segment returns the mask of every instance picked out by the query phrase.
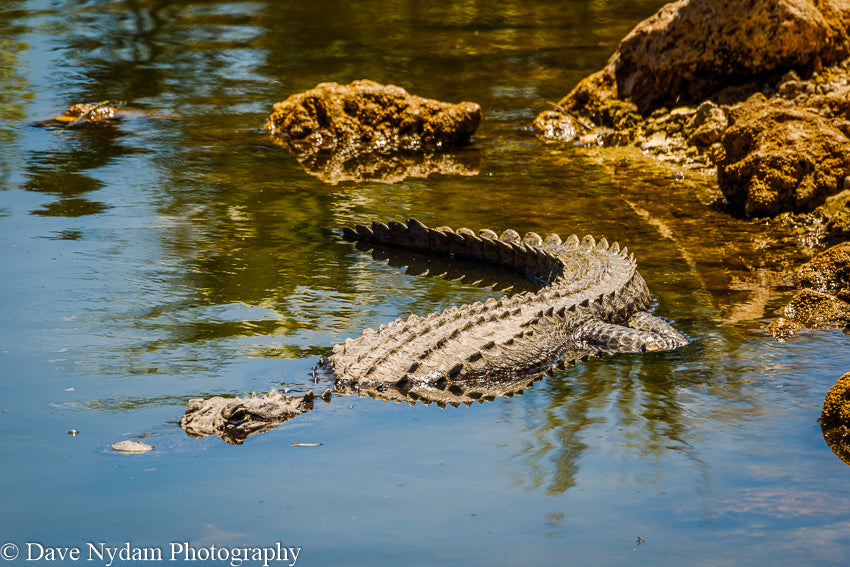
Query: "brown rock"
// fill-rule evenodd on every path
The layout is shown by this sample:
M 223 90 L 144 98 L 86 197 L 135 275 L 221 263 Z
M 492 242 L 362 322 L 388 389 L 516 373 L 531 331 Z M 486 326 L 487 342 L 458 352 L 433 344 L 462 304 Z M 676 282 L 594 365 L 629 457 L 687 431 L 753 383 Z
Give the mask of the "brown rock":
M 542 113 L 538 115 L 533 124 L 533 130 L 544 139 L 566 142 L 574 141 L 581 136 L 584 130 L 574 117 L 563 111 L 551 110 Z
M 784 342 L 788 339 L 807 328 L 804 325 L 792 319 L 787 319 L 783 317 L 780 317 L 770 323 L 768 329 L 773 338 L 780 342 Z
M 747 2 L 736 0 L 680 0 L 665 6 L 656 14 L 640 23 L 625 37 L 605 68 L 581 81 L 558 105 L 568 112 L 589 118 L 597 124 L 621 130 L 631 128 L 655 108 L 701 102 L 710 96 L 718 103 L 736 102 L 749 95 L 765 80 L 773 82 L 788 71 L 795 69 L 805 73 L 822 69 L 823 65 L 838 61 L 850 53 L 850 0 L 754 0 Z M 716 135 L 707 129 L 695 141 L 703 144 Z M 787 93 L 795 92 L 794 86 L 788 85 Z
M 622 42 L 607 67 L 616 80 L 618 99 L 631 99 L 643 114 L 656 106 L 701 100 L 729 85 L 746 82 L 755 77 L 779 75 L 790 69 L 817 70 L 824 64 L 836 61 L 847 55 L 850 26 L 850 3 L 846 0 L 758 0 L 747 2 L 736 0 L 680 0 L 667 5 L 654 15 L 637 26 Z
M 802 288 L 780 312 L 782 316 L 770 324 L 769 329 L 775 339 L 782 341 L 805 328 L 832 327 L 842 327 L 850 323 L 850 242 L 845 242 L 828 249 L 797 269 L 795 273 L 798 287 Z
M 821 416 L 821 426 L 825 441 L 834 453 L 845 463 L 850 464 L 850 412 L 850 373 L 846 373 L 838 379 L 828 392 L 825 398 Z
M 346 85 L 323 83 L 309 91 L 291 96 L 284 101 L 276 103 L 265 127 L 276 138 L 282 139 L 301 151 L 313 153 L 324 151 L 342 153 L 408 151 L 425 151 L 457 146 L 467 141 L 477 129 L 482 119 L 480 106 L 470 102 L 452 104 L 410 95 L 402 88 L 391 85 L 385 86 L 366 79 Z
M 798 269 L 795 275 L 799 286 L 811 288 L 821 292 L 828 293 L 846 301 L 850 300 L 850 242 L 843 242 L 826 250 Z
M 706 147 L 710 146 L 720 140 L 722 135 L 728 126 L 728 119 L 724 111 L 711 101 L 706 101 L 698 107 L 695 115 L 688 125 L 689 136 L 687 141 L 691 145 Z
M 850 320 L 850 304 L 840 300 L 833 296 L 826 293 L 809 289 L 803 289 L 796 293 L 788 304 L 783 308 L 782 313 L 786 318 L 792 319 L 809 328 L 814 328 L 827 326 L 842 325 Z
M 828 429 L 841 426 L 850 426 L 850 371 L 839 378 L 826 395 L 823 407 L 821 419 L 821 424 L 824 429 Z
M 641 117 L 637 112 L 637 107 L 629 101 L 624 101 L 617 98 L 617 87 L 613 76 L 607 68 L 584 79 L 564 98 L 557 104 L 566 112 L 576 115 L 586 116 L 596 124 L 620 130 L 634 129 L 641 122 Z
M 726 130 L 721 139 L 721 146 L 713 156 L 718 169 L 718 184 L 729 204 L 753 216 L 769 216 L 785 211 L 809 211 L 843 189 L 844 178 L 850 173 L 850 140 L 831 123 L 814 112 L 765 105 L 749 101 L 736 113 L 736 122 Z

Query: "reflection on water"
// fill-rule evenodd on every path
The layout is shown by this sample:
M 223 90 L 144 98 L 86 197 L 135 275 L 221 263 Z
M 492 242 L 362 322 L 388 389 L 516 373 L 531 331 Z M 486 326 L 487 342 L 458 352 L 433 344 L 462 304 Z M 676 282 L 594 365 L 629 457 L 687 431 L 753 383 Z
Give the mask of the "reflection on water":
M 10 494 L 1 526 L 10 541 L 79 545 L 88 538 L 146 540 L 162 545 L 178 537 L 224 545 L 287 539 L 304 547 L 304 564 L 493 563 L 555 564 L 567 553 L 579 562 L 724 563 L 835 563 L 846 557 L 848 514 L 842 507 L 817 516 L 806 503 L 847 501 L 846 466 L 826 448 L 816 421 L 825 392 L 849 364 L 846 334 L 826 331 L 776 345 L 761 328 L 785 298 L 787 268 L 814 251 L 762 224 L 729 218 L 709 205 L 718 196 L 709 174 L 673 175 L 646 161 L 537 141 L 527 128 L 535 115 L 604 63 L 622 36 L 662 2 L 471 3 L 455 2 L 72 2 L 59 6 L 37 0 L 0 3 L 0 248 L 3 259 L 0 338 L 0 458 Z M 341 240 L 339 229 L 354 222 L 410 218 L 432 225 L 603 235 L 632 249 L 663 313 L 694 340 L 681 352 L 602 358 L 565 370 L 510 399 L 460 408 L 410 407 L 348 396 L 236 448 L 186 438 L 175 424 L 190 397 L 290 388 L 298 394 L 313 388 L 309 368 L 336 343 L 409 312 L 421 314 L 503 293 L 452 279 L 416 276 L 399 261 L 380 262 Z M 387 183 L 319 180 L 260 129 L 274 102 L 328 80 L 344 83 L 363 78 L 397 84 L 425 97 L 481 103 L 485 118 L 473 141 L 476 176 L 439 173 Z M 122 100 L 141 115 L 109 126 L 64 129 L 37 126 L 76 102 Z M 146 456 L 116 458 L 103 449 L 114 441 L 140 436 L 157 448 Z M 291 442 L 322 441 L 321 448 L 295 450 Z
M 385 153 L 380 152 L 361 154 L 355 156 L 318 152 L 300 152 L 297 147 L 285 141 L 274 141 L 290 150 L 307 172 L 326 182 L 334 185 L 344 181 L 363 182 L 396 183 L 411 177 L 425 178 L 433 174 L 454 175 L 478 175 L 480 168 L 480 153 L 474 148 L 458 151 L 422 154 L 401 152 Z

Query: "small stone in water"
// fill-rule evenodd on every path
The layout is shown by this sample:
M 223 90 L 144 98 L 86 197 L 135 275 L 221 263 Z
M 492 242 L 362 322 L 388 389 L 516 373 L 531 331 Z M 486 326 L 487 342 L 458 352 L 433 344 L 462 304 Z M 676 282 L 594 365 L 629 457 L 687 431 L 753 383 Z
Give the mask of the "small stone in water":
M 147 452 L 153 449 L 153 446 L 137 441 L 126 440 L 124 441 L 118 442 L 111 445 L 112 449 L 118 452 L 125 453 L 142 453 Z

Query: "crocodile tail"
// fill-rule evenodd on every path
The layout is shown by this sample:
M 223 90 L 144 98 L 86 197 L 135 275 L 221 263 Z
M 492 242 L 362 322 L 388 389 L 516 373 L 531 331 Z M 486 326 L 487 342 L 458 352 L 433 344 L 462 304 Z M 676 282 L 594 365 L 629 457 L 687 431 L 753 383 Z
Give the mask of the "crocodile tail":
M 414 218 L 406 222 L 390 221 L 386 223 L 375 221 L 370 226 L 358 225 L 342 229 L 345 240 L 369 242 L 391 247 L 399 247 L 438 255 L 451 256 L 508 267 L 534 276 L 551 283 L 563 273 L 563 262 L 540 246 L 545 245 L 561 245 L 561 239 L 556 235 L 548 235 L 545 240 L 535 233 L 529 233 L 522 237 L 514 230 L 506 230 L 500 234 L 488 229 L 482 229 L 477 233 L 467 228 L 452 229 L 447 227 L 430 228 Z

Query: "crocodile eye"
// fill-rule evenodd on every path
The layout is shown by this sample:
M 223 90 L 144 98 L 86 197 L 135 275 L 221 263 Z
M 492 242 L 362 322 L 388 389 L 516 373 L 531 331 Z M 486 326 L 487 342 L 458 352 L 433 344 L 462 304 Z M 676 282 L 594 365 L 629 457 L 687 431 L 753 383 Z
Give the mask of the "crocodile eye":
M 240 425 L 246 421 L 250 420 L 250 414 L 244 407 L 239 407 L 234 410 L 229 417 L 227 417 L 228 424 L 233 425 Z

